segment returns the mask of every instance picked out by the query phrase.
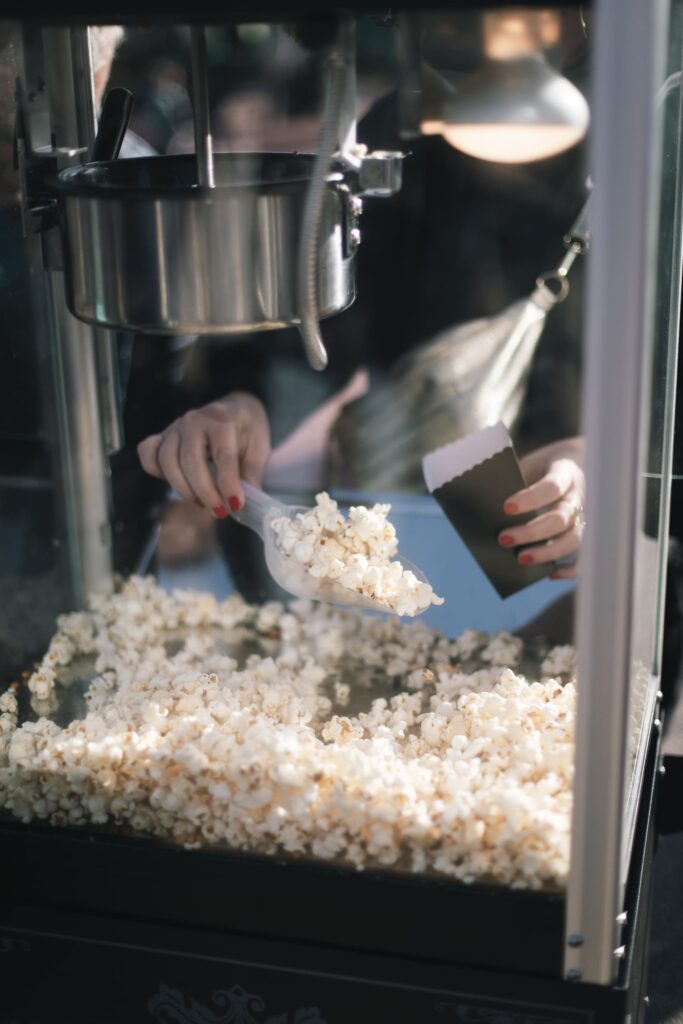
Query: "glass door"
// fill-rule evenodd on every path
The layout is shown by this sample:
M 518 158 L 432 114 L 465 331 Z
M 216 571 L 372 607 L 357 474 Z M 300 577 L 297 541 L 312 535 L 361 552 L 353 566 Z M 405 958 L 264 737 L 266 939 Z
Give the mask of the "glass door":
M 593 164 L 596 184 L 592 215 L 592 246 L 586 326 L 584 413 L 587 449 L 587 527 L 582 559 L 577 626 L 579 673 L 575 797 L 567 920 L 566 970 L 569 977 L 608 984 L 617 974 L 622 907 L 646 757 L 657 699 L 666 561 L 675 386 L 680 303 L 681 67 L 681 6 L 678 2 L 647 5 L 606 2 L 599 7 L 595 67 Z

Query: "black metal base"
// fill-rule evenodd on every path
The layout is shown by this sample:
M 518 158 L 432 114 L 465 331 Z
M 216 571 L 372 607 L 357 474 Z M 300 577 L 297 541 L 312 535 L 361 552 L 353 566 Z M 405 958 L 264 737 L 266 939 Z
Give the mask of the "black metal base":
M 628 897 L 629 928 L 619 984 L 611 988 L 562 980 L 563 899 L 539 894 L 501 891 L 385 875 L 362 875 L 304 864 L 279 863 L 257 858 L 190 853 L 145 843 L 5 825 L 0 831 L 0 978 L 0 1024 L 134 1024 L 138 1021 L 190 1024 L 422 1024 L 453 1021 L 492 1024 L 567 1024 L 581 1021 L 598 1023 L 643 1020 L 646 953 L 654 840 L 652 804 L 658 750 L 652 744 Z
M 48 916 L 23 910 L 5 915 L 0 944 L 0 962 L 4 962 L 1 1020 L 8 1024 L 122 1024 L 154 1020 L 171 1024 L 357 1024 L 445 1024 L 449 1021 L 480 1021 L 495 1024 L 562 1024 L 624 1020 L 627 1012 L 627 991 L 479 970 L 470 970 L 350 951 L 335 952 L 306 944 L 285 943 L 127 921 L 54 913 Z M 425 929 L 438 929 L 438 921 L 425 921 Z M 519 920 L 520 942 L 524 940 L 524 922 Z
M 223 930 L 273 939 L 359 950 L 557 977 L 561 971 L 564 904 L 563 896 L 486 887 L 386 873 L 362 873 L 303 862 L 287 862 L 245 855 L 190 852 L 151 842 L 83 834 L 73 831 L 5 825 L 0 827 L 0 864 L 7 864 L 11 877 L 23 880 L 10 900 L 26 907 L 111 916 L 205 929 Z
M 669 755 L 664 757 L 665 774 L 661 783 L 661 791 L 658 798 L 657 817 L 657 831 L 662 834 L 666 834 L 683 831 L 683 756 L 677 755 Z

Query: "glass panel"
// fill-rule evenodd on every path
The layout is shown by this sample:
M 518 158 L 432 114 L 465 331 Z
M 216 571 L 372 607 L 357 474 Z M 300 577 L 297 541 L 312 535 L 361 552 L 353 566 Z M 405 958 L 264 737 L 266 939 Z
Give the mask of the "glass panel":
M 21 71 L 21 32 L 18 23 L 1 22 L 0 31 L 0 319 L 3 325 L 2 372 L 0 376 L 0 597 L 0 678 L 4 684 L 19 677 L 42 654 L 53 630 L 56 614 L 73 607 L 74 596 L 70 581 L 64 493 L 61 469 L 64 453 L 60 440 L 54 392 L 55 370 L 49 335 L 49 316 L 41 282 L 31 273 L 39 239 L 24 240 L 19 176 L 14 159 L 16 122 L 15 83 Z M 45 95 L 32 94 L 38 122 Z
M 589 93 L 590 16 L 570 8 L 517 26 L 467 13 L 427 16 L 418 25 L 424 49 L 417 70 L 425 104 L 412 127 L 402 87 L 411 72 L 409 55 L 397 56 L 397 27 L 362 17 L 357 28 L 359 139 L 373 149 L 409 151 L 397 196 L 364 199 L 356 302 L 322 326 L 331 362 L 324 375 L 310 371 L 296 329 L 223 337 L 117 336 L 127 444 L 111 458 L 113 561 L 121 578 L 115 598 L 96 598 L 87 615 L 64 619 L 41 676 L 23 680 L 49 639 L 27 616 L 32 638 L 2 679 L 20 683 L 19 730 L 8 713 L 1 796 L 13 818 L 160 837 L 193 846 L 214 844 L 533 888 L 562 888 L 567 872 L 573 711 L 572 581 L 543 578 L 502 599 L 423 482 L 421 460 L 424 453 L 502 419 L 527 470 L 529 482 L 540 477 L 554 456 L 580 461 L 582 264 L 579 256 L 569 274 L 569 296 L 554 309 L 550 292 L 535 293 L 536 279 L 567 259 L 563 238 L 586 200 L 586 141 L 532 162 L 487 162 L 448 143 L 448 130 L 419 135 L 414 130 L 446 115 L 452 92 L 502 56 L 498 48 L 516 38 L 528 74 L 564 75 L 574 107 Z M 414 622 L 297 601 L 288 612 L 266 566 L 262 542 L 226 515 L 167 497 L 167 483 L 142 471 L 136 447 L 186 413 L 243 391 L 259 397 L 267 412 L 275 452 L 264 485 L 280 499 L 308 505 L 325 488 L 343 507 L 389 501 L 402 553 L 422 569 L 443 601 Z M 291 156 L 316 147 L 322 98 L 321 42 L 270 24 L 210 29 L 208 35 L 214 139 L 218 150 L 277 149 Z M 176 27 L 162 31 L 129 29 L 111 69 L 111 83 L 131 88 L 138 101 L 122 157 L 172 156 L 192 149 L 188 33 Z M 74 565 L 65 561 L 58 574 L 70 596 L 49 587 L 50 617 L 74 607 Z M 96 85 L 101 99 L 115 36 L 98 35 Z M 57 457 L 49 470 L 50 486 L 63 489 L 64 518 L 73 497 L 71 479 Z M 28 487 L 13 515 L 3 515 L 3 530 L 27 530 Z M 500 512 L 502 493 L 488 546 L 514 564 L 497 535 L 513 522 Z M 17 233 L 2 263 L 9 270 L 27 249 Z M 47 334 L 53 324 L 34 298 L 23 297 Z M 13 75 L 5 84 L 8 132 L 13 124 Z M 7 577 L 19 545 L 2 544 Z M 187 483 L 167 466 L 165 448 L 161 464 L 181 492 Z M 60 392 L 47 374 L 45 409 Z M 22 557 L 14 571 L 29 579 L 30 565 Z M 150 570 L 157 582 L 126 578 Z M 577 492 L 564 514 L 578 516 Z M 54 427 L 56 450 L 69 447 Z M 352 219 L 340 231 L 350 246 Z M 551 279 L 562 296 L 563 274 Z M 34 275 L 45 274 L 37 253 Z M 159 523 L 158 544 L 148 542 Z
M 318 376 L 305 363 L 297 330 L 227 338 L 174 338 L 122 335 L 117 340 L 124 389 L 126 446 L 112 457 L 114 567 L 124 578 L 151 568 L 159 583 L 128 580 L 114 598 L 97 598 L 87 614 L 65 619 L 28 691 L 20 674 L 48 641 L 44 633 L 4 678 L 20 682 L 19 729 L 5 747 L 4 805 L 13 817 L 169 838 L 189 846 L 214 844 L 536 888 L 562 887 L 567 869 L 573 689 L 563 689 L 573 670 L 570 650 L 552 646 L 572 640 L 571 581 L 541 579 L 502 600 L 423 483 L 421 455 L 502 418 L 521 456 L 579 434 L 582 266 L 573 266 L 567 301 L 548 311 L 527 303 L 539 274 L 555 269 L 566 255 L 562 240 L 586 198 L 583 144 L 539 162 L 505 164 L 473 159 L 436 134 L 400 138 L 402 73 L 396 58 L 397 29 L 363 17 L 357 28 L 359 139 L 375 150 L 408 149 L 401 192 L 391 199 L 366 198 L 358 257 L 358 299 L 347 311 L 323 324 L 331 367 Z M 389 502 L 402 554 L 420 567 L 443 600 L 414 622 L 298 601 L 287 611 L 265 563 L 262 542 L 231 519 L 177 499 L 164 506 L 167 484 L 142 472 L 135 446 L 189 410 L 246 390 L 264 402 L 276 451 L 264 483 L 278 498 L 308 505 L 326 487 L 343 507 Z M 312 149 L 320 127 L 321 65 L 319 46 L 277 25 L 255 25 L 208 31 L 215 143 L 217 150 Z M 138 102 L 122 156 L 173 155 L 192 148 L 187 35 L 183 30 L 129 31 L 113 65 L 110 83 L 132 88 Z M 507 29 L 464 15 L 426 17 L 421 25 L 425 86 L 438 74 L 446 92 L 481 67 L 484 39 L 504 38 Z M 528 42 L 586 93 L 588 45 L 577 9 L 539 22 L 530 14 Z M 98 97 L 110 70 L 106 54 L 118 37 L 110 29 L 95 38 Z M 74 603 L 51 589 L 51 617 Z M 56 462 L 51 480 L 70 488 L 67 472 Z M 534 812 L 518 782 L 520 775 L 537 796 Z M 156 519 L 161 529 L 155 550 L 147 540 Z
M 321 326 L 330 366 L 316 375 L 305 360 L 298 328 L 179 335 L 134 333 L 135 317 L 112 335 L 122 387 L 126 445 L 106 455 L 101 335 L 67 313 L 58 234 L 43 168 L 72 160 L 83 132 L 63 66 L 45 74 L 42 33 L 0 22 L 0 296 L 5 336 L 0 392 L 0 685 L 0 803 L 4 822 L 37 822 L 214 848 L 245 850 L 529 889 L 563 890 L 568 871 L 574 726 L 573 576 L 582 515 L 581 363 L 584 298 L 581 234 L 564 241 L 587 196 L 586 101 L 591 92 L 592 15 L 580 5 L 550 11 L 497 9 L 357 19 L 358 139 L 371 150 L 404 152 L 402 190 L 379 199 L 375 168 L 350 148 L 329 177 L 318 267 L 342 266 L 329 306 L 343 309 L 358 286 L 355 301 Z M 157 300 L 157 310 L 219 282 L 200 314 L 210 317 L 232 291 L 262 304 L 264 321 L 274 323 L 279 267 L 291 295 L 298 281 L 298 232 L 322 118 L 329 24 L 210 26 L 207 33 L 213 135 L 217 153 L 254 155 L 251 178 L 228 193 L 242 205 L 223 220 L 224 184 L 208 195 L 193 188 L 190 52 L 186 27 L 94 31 L 96 101 L 110 84 L 131 88 L 137 103 L 120 162 L 90 175 L 87 210 L 116 209 L 115 187 L 136 182 L 126 221 L 92 220 L 91 249 L 65 246 L 74 305 L 76 268 L 95 290 L 95 320 L 109 302 Z M 633 565 L 630 703 L 627 739 L 620 716 L 605 726 L 620 764 L 603 782 L 615 796 L 608 861 L 616 873 L 621 817 L 622 749 L 626 740 L 625 875 L 657 682 L 680 276 L 681 3 L 673 4 L 661 81 L 652 281 L 641 367 L 639 338 L 628 351 L 642 371 L 641 476 Z M 326 490 L 342 509 L 387 503 L 403 556 L 419 567 L 441 598 L 415 618 L 292 598 L 275 582 L 262 540 L 240 525 L 229 500 L 242 491 L 232 459 L 239 447 L 244 476 L 261 474 L 267 420 L 273 448 L 263 485 L 276 500 L 309 506 Z M 381 507 L 344 528 L 323 498 L 315 531 L 282 529 L 277 557 L 285 552 L 308 588 L 325 576 L 355 600 L 373 594 L 413 612 L 432 595 L 393 565 L 393 536 Z M 522 484 L 508 446 L 478 454 L 466 472 L 425 485 L 421 457 L 500 421 L 508 428 L 528 484 L 554 473 L 533 499 L 539 548 L 502 506 Z M 553 130 L 510 131 L 511 73 L 533 112 L 549 80 L 567 97 Z M 590 908 L 590 882 L 603 892 L 596 981 L 611 977 L 616 893 L 596 871 L 578 886 Z M 559 541 L 559 580 L 542 573 L 545 537 Z M 110 559 L 118 579 L 83 603 L 83 581 L 106 576 Z M 271 189 L 260 150 L 274 151 L 284 179 Z M 604 472 L 616 449 L 602 423 L 596 433 Z M 619 665 L 628 648 L 611 637 L 597 654 Z M 139 263 L 139 274 L 106 275 L 115 258 Z M 33 146 L 30 175 L 14 169 L 14 143 L 22 160 Z M 83 194 L 70 193 L 78 213 L 61 224 L 84 224 Z M 596 820 L 585 813 L 580 827 L 599 842 Z M 625 699 L 625 672 L 607 696 Z M 53 26 L 47 52 L 68 38 Z M 620 183 L 637 192 L 642 168 Z M 585 681 L 595 698 L 605 672 Z M 494 92 L 494 108 L 471 107 Z M 187 274 L 164 277 L 190 258 Z M 593 956 L 590 942 L 568 955 Z
M 660 152 L 657 186 L 656 241 L 653 263 L 651 323 L 647 327 L 652 339 L 644 379 L 647 383 L 643 401 L 642 487 L 634 555 L 632 675 L 630 699 L 625 828 L 624 873 L 627 868 L 630 845 L 637 810 L 640 781 L 660 671 L 661 637 L 668 538 L 667 531 L 675 399 L 675 379 L 679 331 L 681 182 L 681 63 L 683 55 L 683 15 L 680 3 L 673 3 L 667 33 L 667 51 L 656 101 L 656 113 Z

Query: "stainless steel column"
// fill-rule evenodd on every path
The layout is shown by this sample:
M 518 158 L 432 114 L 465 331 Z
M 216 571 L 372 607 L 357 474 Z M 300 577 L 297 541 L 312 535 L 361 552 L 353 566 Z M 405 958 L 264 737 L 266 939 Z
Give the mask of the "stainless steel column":
M 98 119 L 91 49 L 90 28 L 86 26 L 77 26 L 70 29 L 69 42 L 72 58 L 73 94 L 75 137 L 90 155 L 96 136 Z M 123 445 L 123 430 L 118 383 L 116 336 L 115 332 L 104 329 L 93 328 L 92 333 L 96 356 L 95 369 L 104 447 L 107 452 L 117 451 Z
M 73 317 L 67 309 L 63 272 L 47 271 L 43 275 L 43 284 L 47 291 L 47 307 L 53 313 L 50 331 L 53 348 L 54 385 L 59 433 L 60 464 L 65 508 L 66 538 L 75 600 L 78 606 L 82 606 L 90 592 L 108 590 L 112 585 L 109 467 L 106 457 L 98 397 L 96 352 L 92 328 Z
M 109 472 L 105 451 L 118 445 L 116 400 L 114 396 L 112 334 L 96 330 L 73 317 L 67 309 L 63 271 L 44 270 L 41 283 L 46 291 L 46 307 L 51 310 L 50 340 L 54 350 L 54 381 L 59 429 L 60 464 L 66 515 L 66 528 L 74 596 L 77 604 L 83 604 L 89 591 L 110 589 L 112 585 Z M 88 29 L 52 27 L 43 30 L 46 79 L 48 87 L 52 144 L 58 147 L 83 148 L 86 154 L 91 148 L 96 128 L 93 85 Z M 103 426 L 102 407 L 106 409 L 108 428 Z

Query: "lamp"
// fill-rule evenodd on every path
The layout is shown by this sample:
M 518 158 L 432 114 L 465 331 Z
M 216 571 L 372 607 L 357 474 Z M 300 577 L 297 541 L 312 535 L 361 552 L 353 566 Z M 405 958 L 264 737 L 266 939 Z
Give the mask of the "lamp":
M 446 98 L 439 114 L 430 114 L 422 120 L 420 127 L 423 134 L 440 134 L 454 147 L 480 159 L 504 163 L 523 163 L 547 158 L 570 148 L 584 136 L 590 120 L 588 104 L 579 90 L 548 64 L 542 52 L 543 47 L 552 44 L 559 35 L 559 22 L 554 12 L 530 12 L 506 11 L 484 15 L 484 65 Z

